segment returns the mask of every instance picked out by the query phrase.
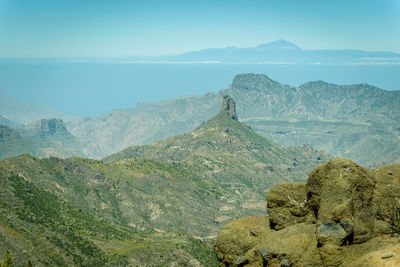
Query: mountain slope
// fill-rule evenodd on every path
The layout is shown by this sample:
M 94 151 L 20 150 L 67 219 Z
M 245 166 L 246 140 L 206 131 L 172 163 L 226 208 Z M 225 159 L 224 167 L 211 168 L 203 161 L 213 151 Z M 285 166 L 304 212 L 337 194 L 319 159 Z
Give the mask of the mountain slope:
M 0 125 L 0 161 L 8 157 L 14 157 L 25 153 L 29 153 L 34 154 L 36 150 L 35 146 L 32 142 L 25 140 L 15 131 L 6 126 Z
M 34 153 L 35 156 L 44 157 L 54 156 L 57 157 L 86 156 L 85 147 L 81 142 L 67 130 L 66 125 L 63 120 L 54 118 L 52 119 L 44 119 L 28 124 L 22 129 L 20 131 L 21 136 L 25 139 L 35 143 L 38 148 L 36 153 Z
M 132 109 L 115 111 L 92 118 L 88 118 L 81 121 L 74 121 L 67 124 L 68 129 L 73 135 L 77 137 L 84 143 L 88 145 L 88 156 L 99 159 L 122 150 L 129 146 L 147 144 L 173 136 L 194 130 L 200 124 L 218 112 L 221 102 L 222 95 L 218 96 L 211 93 L 201 97 L 185 97 L 163 102 L 162 104 L 143 104 Z
M 65 173 L 55 172 L 59 165 L 70 166 L 75 161 L 66 161 L 54 159 L 46 160 L 40 160 L 26 155 L 0 163 L 0 174 L 1 193 L 0 198 L 0 251 L 10 250 L 18 267 L 31 260 L 34 266 L 48 265 L 59 266 L 125 266 L 130 265 L 161 266 L 167 264 L 172 264 L 194 266 L 205 266 L 213 262 L 214 258 L 207 245 L 185 234 L 167 233 L 159 233 L 152 230 L 138 232 L 135 228 L 125 226 L 121 223 L 113 222 L 115 212 L 109 212 L 108 216 L 99 216 L 98 207 L 97 203 L 104 203 L 105 199 L 110 196 L 115 198 L 114 193 L 107 193 L 114 182 L 106 178 L 102 181 L 88 186 L 71 176 Z M 96 205 L 81 202 L 94 197 L 97 201 Z M 86 169 L 86 175 L 79 176 L 85 180 L 90 179 L 90 170 Z M 83 164 L 75 163 L 74 170 L 85 169 Z M 86 188 L 90 194 L 78 191 L 80 188 Z M 71 193 L 77 195 L 80 199 L 74 199 Z M 41 178 L 43 175 L 51 180 Z M 65 195 L 63 190 L 69 191 Z
M 228 94 L 238 101 L 237 110 L 241 121 L 252 127 L 258 133 L 286 146 L 298 146 L 304 144 L 310 144 L 335 156 L 348 157 L 367 166 L 372 166 L 394 162 L 400 155 L 400 105 L 400 91 L 385 91 L 366 84 L 350 85 L 335 85 L 319 81 L 307 83 L 299 87 L 293 87 L 281 84 L 264 75 L 244 74 L 235 77 L 230 87 L 215 94 L 210 93 L 200 97 L 187 97 L 146 105 L 136 108 L 111 112 L 95 118 L 69 123 L 67 128 L 81 140 L 89 145 L 88 152 L 91 157 L 101 158 L 132 145 L 141 145 L 191 131 L 218 111 L 223 94 Z
M 211 243 L 224 224 L 238 217 L 263 214 L 265 191 L 273 185 L 282 181 L 304 181 L 309 171 L 317 164 L 326 161 L 330 157 L 309 147 L 286 148 L 260 136 L 237 120 L 235 102 L 229 97 L 225 97 L 220 112 L 193 132 L 141 147 L 132 147 L 111 156 L 101 161 L 78 158 L 61 159 L 57 158 L 40 159 L 27 155 L 6 159 L 0 163 L 1 198 L 0 205 L 0 253 L 8 249 L 23 263 L 29 259 L 46 265 L 93 265 L 122 266 L 140 264 L 149 266 L 170 265 L 209 266 L 216 262 L 211 251 Z
M 128 158 L 144 158 L 162 160 L 172 163 L 176 162 L 187 165 L 189 169 L 196 170 L 209 169 L 208 173 L 202 173 L 212 177 L 211 179 L 219 182 L 224 181 L 224 183 L 243 185 L 246 190 L 259 192 L 262 197 L 266 188 L 283 179 L 298 180 L 305 179 L 304 172 L 329 157 L 325 154 L 317 151 L 310 147 L 283 147 L 255 133 L 247 126 L 241 123 L 237 119 L 235 104 L 232 98 L 225 95 L 221 111 L 207 122 L 199 126 L 194 132 L 174 137 L 145 146 L 128 148 L 104 159 L 105 162 L 113 162 Z M 199 161 L 203 165 L 198 166 Z

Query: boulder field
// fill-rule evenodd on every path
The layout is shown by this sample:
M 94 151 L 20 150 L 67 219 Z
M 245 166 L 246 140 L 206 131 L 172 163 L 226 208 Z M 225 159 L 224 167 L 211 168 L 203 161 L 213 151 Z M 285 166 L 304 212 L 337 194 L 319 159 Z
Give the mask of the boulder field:
M 284 183 L 276 185 L 267 192 L 267 210 L 268 216 L 249 217 L 236 220 L 225 226 L 218 236 L 214 246 L 214 250 L 220 266 L 400 266 L 400 164 L 396 164 L 373 169 L 364 168 L 347 159 L 337 158 L 316 167 L 311 173 L 306 183 Z

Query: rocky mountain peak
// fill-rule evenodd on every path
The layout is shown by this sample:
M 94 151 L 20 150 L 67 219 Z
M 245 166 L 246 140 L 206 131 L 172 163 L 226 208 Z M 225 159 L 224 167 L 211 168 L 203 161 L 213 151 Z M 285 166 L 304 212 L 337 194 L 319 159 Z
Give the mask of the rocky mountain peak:
M 281 85 L 279 83 L 271 79 L 267 76 L 263 74 L 255 74 L 249 73 L 247 74 L 242 74 L 236 75 L 232 83 L 231 90 L 240 92 L 259 91 L 265 91 L 267 87 L 270 91 L 271 88 Z
M 223 98 L 222 104 L 221 111 L 225 113 L 229 116 L 234 120 L 238 120 L 238 117 L 236 111 L 236 104 L 233 98 L 228 95 L 225 95 Z

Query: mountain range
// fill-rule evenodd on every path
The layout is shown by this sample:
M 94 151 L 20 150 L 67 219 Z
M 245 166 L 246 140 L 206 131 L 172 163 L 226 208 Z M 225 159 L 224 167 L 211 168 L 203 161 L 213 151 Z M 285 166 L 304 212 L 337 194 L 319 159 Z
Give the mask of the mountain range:
M 241 121 L 250 126 L 258 133 L 284 145 L 296 146 L 304 144 L 308 144 L 335 156 L 347 157 L 367 166 L 376 166 L 398 161 L 400 153 L 400 91 L 385 91 L 367 84 L 345 85 L 337 85 L 319 81 L 309 82 L 297 87 L 282 84 L 262 74 L 242 74 L 235 77 L 230 87 L 217 93 L 208 93 L 203 96 L 184 97 L 155 103 L 142 103 L 131 109 L 118 110 L 85 120 L 68 122 L 67 129 L 83 143 L 87 145 L 87 156 L 95 158 L 102 158 L 132 145 L 142 145 L 194 130 L 200 124 L 218 111 L 223 95 L 228 94 L 238 101 L 237 112 Z
M 246 48 L 233 46 L 224 48 L 210 48 L 202 50 L 189 52 L 182 54 L 167 56 L 141 57 L 108 58 L 88 59 L 72 59 L 84 62 L 95 62 L 156 63 L 162 63 L 219 64 L 305 64 L 328 65 L 380 65 L 384 64 L 389 65 L 396 65 L 400 64 L 400 54 L 392 52 L 355 50 L 345 49 L 341 50 L 327 49 L 311 50 L 303 49 L 291 42 L 280 39 L 275 41 L 253 47 Z
M 211 266 L 217 263 L 210 246 L 223 225 L 235 218 L 262 214 L 264 207 L 264 196 L 267 189 L 281 181 L 304 181 L 313 167 L 330 159 L 329 155 L 306 146 L 296 147 L 283 147 L 257 134 L 238 120 L 235 102 L 228 96 L 224 96 L 221 110 L 214 116 L 200 125 L 192 132 L 147 145 L 130 147 L 101 160 L 78 158 L 61 159 L 54 157 L 42 159 L 27 155 L 7 159 L 0 162 L 1 190 L 0 199 L 0 251 L 10 250 L 14 260 L 20 265 L 30 260 L 35 265 L 86 266 L 90 265 L 123 266 L 130 265 Z M 50 128 L 65 131 L 62 125 Z
M 282 84 L 262 74 L 242 74 L 235 77 L 230 87 L 217 93 L 208 93 L 202 96 L 191 96 L 151 103 L 141 103 L 130 109 L 117 110 L 95 117 L 65 123 L 59 119 L 44 119 L 25 125 L 16 123 L 4 117 L 0 117 L 2 128 L 0 159 L 27 153 L 40 157 L 56 156 L 61 157 L 79 156 L 100 159 L 122 150 L 128 146 L 149 144 L 155 141 L 192 131 L 218 111 L 223 95 L 228 94 L 238 100 L 237 111 L 241 121 L 251 127 L 258 133 L 273 140 L 278 143 L 287 146 L 311 145 L 332 155 L 349 158 L 363 165 L 372 167 L 397 162 L 400 157 L 400 120 L 399 91 L 385 91 L 367 84 L 337 85 L 319 81 L 309 82 L 297 87 Z

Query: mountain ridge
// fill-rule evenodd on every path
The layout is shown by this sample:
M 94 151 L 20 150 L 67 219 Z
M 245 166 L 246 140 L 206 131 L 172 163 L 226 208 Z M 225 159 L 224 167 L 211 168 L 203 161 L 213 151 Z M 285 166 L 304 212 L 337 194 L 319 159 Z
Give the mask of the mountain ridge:
M 281 84 L 264 75 L 254 74 L 240 74 L 234 78 L 231 86 L 216 93 L 208 93 L 204 95 L 166 101 L 161 105 L 152 104 L 150 109 L 135 111 L 134 109 L 109 113 L 90 119 L 68 123 L 67 127 L 73 134 L 89 145 L 89 155 L 96 158 L 101 158 L 133 145 L 141 145 L 191 131 L 218 111 L 220 107 L 222 96 L 226 94 L 231 95 L 238 103 L 236 109 L 240 119 L 259 133 L 283 145 L 290 146 L 309 144 L 336 156 L 348 157 L 367 165 L 386 164 L 396 160 L 397 150 L 390 152 L 390 148 L 398 146 L 399 125 L 400 109 L 397 104 L 400 100 L 400 91 L 386 91 L 366 84 L 354 85 L 337 85 L 318 81 L 306 83 L 298 87 Z M 376 155 L 373 159 L 366 156 L 372 152 Z M 383 131 L 385 137 L 377 133 Z

